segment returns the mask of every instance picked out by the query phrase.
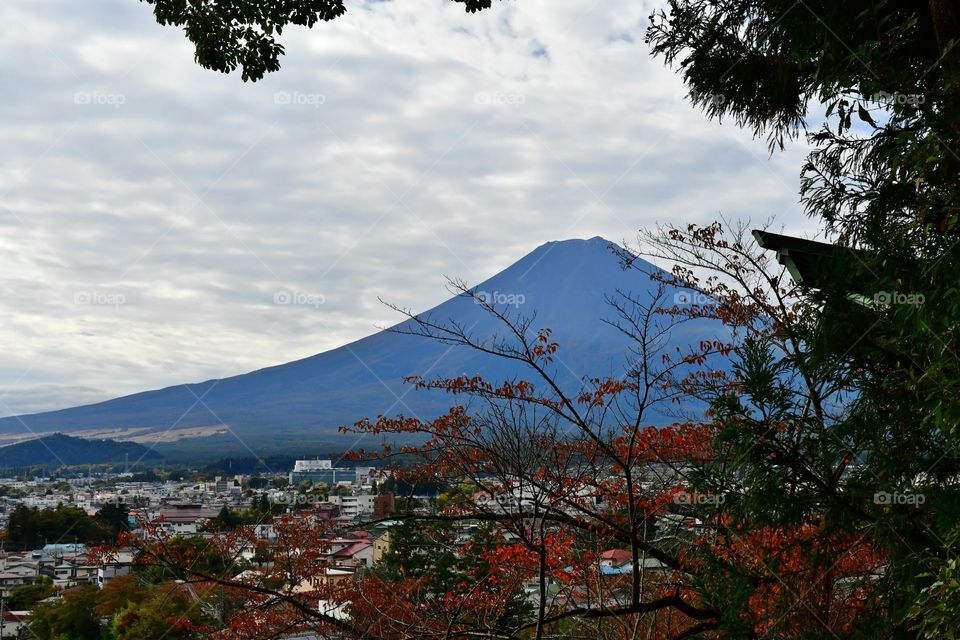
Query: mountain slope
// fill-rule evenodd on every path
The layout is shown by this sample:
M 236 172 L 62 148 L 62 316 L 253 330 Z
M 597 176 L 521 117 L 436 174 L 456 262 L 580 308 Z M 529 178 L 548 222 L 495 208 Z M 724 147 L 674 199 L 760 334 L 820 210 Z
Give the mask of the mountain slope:
M 307 358 L 237 376 L 140 393 L 90 405 L 0 420 L 0 433 L 41 432 L 141 427 L 156 431 L 203 425 L 227 425 L 235 432 L 268 439 L 287 430 L 305 430 L 317 436 L 335 438 L 337 427 L 363 418 L 402 413 L 426 417 L 445 409 L 451 401 L 446 395 L 415 392 L 401 382 L 404 376 L 416 374 L 434 376 L 482 373 L 488 380 L 519 373 L 501 360 L 461 347 L 450 347 L 430 340 L 386 331 L 377 333 L 339 348 Z M 614 315 L 604 301 L 619 290 L 642 294 L 653 286 L 647 277 L 635 271 L 624 272 L 604 239 L 547 242 L 499 274 L 476 286 L 475 290 L 510 304 L 521 314 L 537 313 L 532 329 L 550 327 L 561 348 L 556 368 L 558 376 L 574 387 L 581 376 L 614 375 L 623 372 L 629 341 L 622 333 L 601 321 Z M 455 297 L 424 314 L 438 321 L 455 320 L 481 337 L 503 332 L 503 328 L 468 297 Z M 685 324 L 671 336 L 671 342 L 681 347 L 704 339 L 721 338 L 726 333 L 711 320 L 699 320 Z
M 131 442 L 119 442 L 112 440 L 88 440 L 58 433 L 0 448 L 0 468 L 39 466 L 57 467 L 90 464 L 120 463 L 126 460 L 157 459 L 161 456 L 141 445 Z

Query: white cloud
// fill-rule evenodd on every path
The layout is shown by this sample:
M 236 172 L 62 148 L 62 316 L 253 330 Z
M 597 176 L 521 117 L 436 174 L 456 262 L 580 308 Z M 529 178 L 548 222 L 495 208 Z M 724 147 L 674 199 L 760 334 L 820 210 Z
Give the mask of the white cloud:
M 254 85 L 198 68 L 181 31 L 156 25 L 148 6 L 126 0 L 91 2 L 8 0 L 0 8 L 8 35 L 0 44 L 0 195 L 0 348 L 6 357 L 0 373 L 0 399 L 15 412 L 55 408 L 166 385 L 234 374 L 331 349 L 397 319 L 376 301 L 378 296 L 422 310 L 445 299 L 443 273 L 479 282 L 548 240 L 599 235 L 619 240 L 659 220 L 709 221 L 719 214 L 761 220 L 777 213 L 792 230 L 812 229 L 795 203 L 802 146 L 768 160 L 764 143 L 731 126 L 710 123 L 683 101 L 682 84 L 641 43 L 649 2 L 505 2 L 495 10 L 472 16 L 447 0 L 358 3 L 336 22 L 285 32 L 283 69 Z M 277 306 L 272 298 L 281 289 L 323 299 L 323 304 Z

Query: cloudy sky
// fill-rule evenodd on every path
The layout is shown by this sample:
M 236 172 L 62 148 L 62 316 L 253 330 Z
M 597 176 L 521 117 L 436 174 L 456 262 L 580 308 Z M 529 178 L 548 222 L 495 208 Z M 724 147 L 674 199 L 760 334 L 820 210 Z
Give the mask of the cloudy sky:
M 145 389 L 230 375 L 314 354 L 358 338 L 399 319 L 377 301 L 379 296 L 420 311 L 445 300 L 444 273 L 479 283 L 546 241 L 599 235 L 619 241 L 658 221 L 709 221 L 720 215 L 761 221 L 773 216 L 789 231 L 813 231 L 796 203 L 802 145 L 770 158 L 763 143 L 729 124 L 710 123 L 687 103 L 678 77 L 650 57 L 642 35 L 655 2 L 627 0 L 514 0 L 481 15 L 468 15 L 448 0 L 350 1 L 348 15 L 332 23 L 285 32 L 283 68 L 255 85 L 199 68 L 180 30 L 156 25 L 149 7 L 135 0 L 4 0 L 0 7 L 5 36 L 0 43 L 0 349 L 0 415 L 65 407 Z M 296 304 L 274 304 L 284 294 Z

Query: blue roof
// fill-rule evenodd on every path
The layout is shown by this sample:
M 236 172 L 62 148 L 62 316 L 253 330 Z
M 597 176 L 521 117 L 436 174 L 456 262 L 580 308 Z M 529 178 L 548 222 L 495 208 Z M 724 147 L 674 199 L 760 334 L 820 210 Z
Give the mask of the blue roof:
M 43 552 L 77 553 L 83 553 L 87 550 L 85 544 L 75 543 L 62 543 L 60 544 L 48 544 L 43 547 Z
M 600 566 L 602 575 L 617 575 L 632 574 L 632 566 L 628 564 L 620 567 L 614 567 L 603 565 Z

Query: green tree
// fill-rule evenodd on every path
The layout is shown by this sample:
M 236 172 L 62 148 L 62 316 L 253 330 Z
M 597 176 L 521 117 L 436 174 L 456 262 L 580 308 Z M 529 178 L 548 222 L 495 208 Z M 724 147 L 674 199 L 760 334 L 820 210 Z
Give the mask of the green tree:
M 156 593 L 149 599 L 141 603 L 131 605 L 118 612 L 114 617 L 111 626 L 112 636 L 117 640 L 191 640 L 207 637 L 205 625 L 206 621 L 201 608 L 184 592 L 182 587 L 169 587 Z
M 489 523 L 473 526 L 469 533 L 470 543 L 462 548 L 456 541 L 465 537 L 468 532 L 462 525 L 449 522 L 427 522 L 407 521 L 390 529 L 390 549 L 372 571 L 379 577 L 389 582 L 397 582 L 410 579 L 419 581 L 424 587 L 422 593 L 425 602 L 432 600 L 438 594 L 455 594 L 466 584 L 483 584 L 485 590 L 505 588 L 499 584 L 484 582 L 491 572 L 486 553 L 501 542 L 494 533 L 494 527 Z M 506 628 L 530 617 L 532 609 L 519 588 L 511 596 L 499 622 Z
M 349 496 L 353 495 L 353 489 L 351 486 L 338 484 L 328 491 L 330 495 L 339 496 Z
M 50 578 L 44 578 L 32 584 L 23 585 L 14 589 L 6 601 L 6 607 L 10 610 L 29 610 L 33 608 L 36 603 L 55 594 L 56 590 Z
M 60 505 L 54 509 L 39 509 L 18 505 L 10 514 L 5 534 L 5 541 L 14 548 L 27 549 L 41 547 L 49 543 L 91 543 L 112 542 L 116 537 L 115 531 L 104 523 L 87 515 L 85 511 L 79 508 Z
M 259 494 L 253 498 L 251 505 L 251 509 L 258 514 L 267 514 L 271 513 L 271 504 L 270 500 L 266 494 Z
M 280 67 L 279 59 L 285 48 L 276 40 L 289 25 L 311 27 L 320 22 L 333 20 L 346 12 L 344 0 L 235 0 L 228 2 L 207 0 L 140 0 L 153 6 L 155 17 L 159 24 L 181 27 L 195 48 L 195 58 L 198 64 L 210 70 L 228 73 L 240 68 L 243 81 L 258 81 L 267 73 L 277 71 Z M 490 0 L 452 0 L 463 4 L 469 13 L 492 6 Z
M 423 523 L 410 521 L 393 527 L 390 532 L 390 548 L 377 566 L 379 574 L 391 580 L 397 580 L 403 577 L 412 578 L 423 578 L 428 581 L 432 592 L 446 593 L 455 587 L 459 579 L 459 555 L 454 542 L 457 536 L 455 528 L 450 523 Z
M 33 610 L 29 629 L 31 637 L 55 640 L 129 640 L 172 638 L 176 640 L 188 640 L 209 636 L 211 620 L 206 612 L 206 604 L 193 597 L 186 587 L 172 582 L 155 585 L 145 585 L 133 577 L 123 577 L 111 582 L 103 589 L 91 586 L 68 591 L 57 601 L 37 605 Z M 7 602 L 12 609 L 14 597 L 21 598 L 25 605 L 40 593 L 21 586 Z M 53 589 L 52 584 L 39 584 L 30 586 Z
M 34 608 L 30 621 L 29 629 L 32 637 L 56 640 L 98 640 L 101 632 L 100 620 L 94 611 L 97 600 L 99 589 L 91 585 L 67 592 L 59 601 L 52 603 L 41 603 Z
M 243 523 L 244 519 L 241 515 L 236 513 L 225 504 L 218 513 L 216 517 L 211 520 L 212 526 L 219 530 L 233 530 Z
M 269 480 L 261 476 L 254 476 L 249 478 L 247 482 L 247 487 L 250 489 L 261 489 L 266 488 L 269 484 Z
M 128 531 L 130 527 L 129 516 L 129 510 L 124 503 L 107 503 L 101 507 L 94 517 L 95 520 L 106 528 L 113 532 L 115 536 L 124 531 Z
M 789 137 L 804 133 L 813 147 L 801 172 L 801 198 L 809 214 L 822 221 L 824 232 L 844 248 L 807 265 L 801 293 L 806 305 L 798 326 L 799 359 L 787 364 L 757 343 L 740 361 L 767 409 L 783 410 L 774 392 L 781 365 L 800 365 L 824 402 L 810 410 L 835 414 L 817 439 L 795 443 L 791 459 L 756 467 L 754 506 L 768 512 L 822 513 L 824 526 L 872 532 L 887 552 L 884 603 L 887 626 L 906 638 L 916 628 L 933 638 L 941 628 L 931 622 L 944 602 L 957 601 L 958 583 L 933 578 L 950 572 L 951 544 L 960 510 L 960 498 L 951 481 L 960 470 L 960 331 L 960 289 L 955 285 L 960 262 L 957 238 L 960 231 L 960 48 L 960 10 L 955 2 L 889 2 L 878 0 L 792 2 L 776 0 L 670 0 L 668 8 L 653 15 L 647 39 L 656 54 L 678 67 L 693 100 L 711 118 L 727 117 L 767 138 L 773 151 Z M 783 493 L 790 473 L 812 480 L 830 465 L 844 476 L 842 494 L 836 480 L 810 486 L 804 502 Z M 739 434 L 738 448 L 755 455 L 777 439 Z M 718 407 L 729 420 L 743 419 L 758 409 L 729 401 Z M 909 504 L 875 504 L 874 496 L 907 496 Z M 832 393 L 846 397 L 842 405 L 826 402 Z M 827 106 L 822 123 L 815 120 L 821 104 Z

